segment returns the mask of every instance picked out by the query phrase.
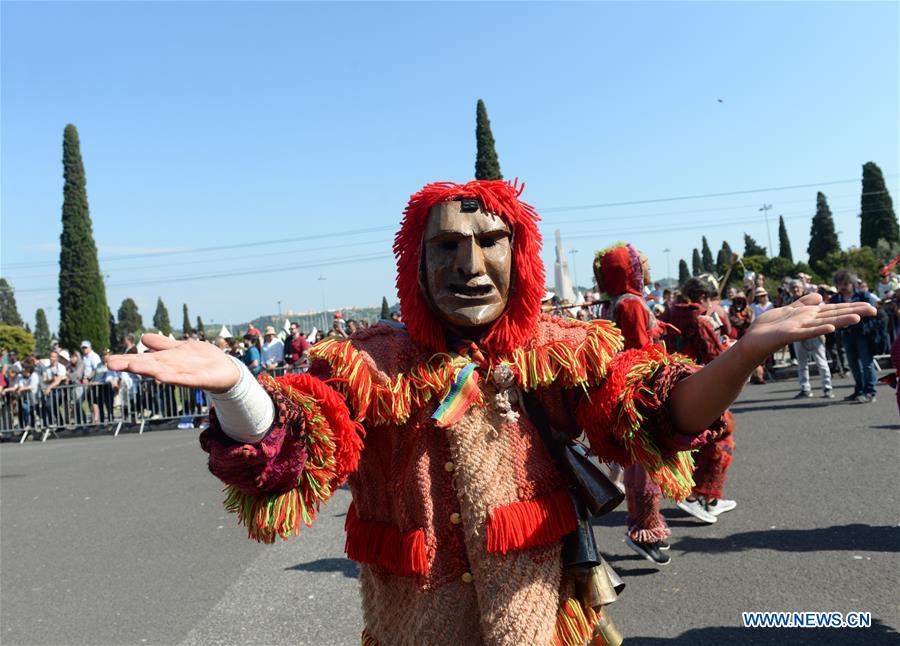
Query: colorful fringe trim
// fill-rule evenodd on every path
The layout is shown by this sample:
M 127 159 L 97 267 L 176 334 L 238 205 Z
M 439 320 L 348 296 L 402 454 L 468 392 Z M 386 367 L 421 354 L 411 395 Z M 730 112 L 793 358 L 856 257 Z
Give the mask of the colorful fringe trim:
M 311 358 L 325 360 L 331 368 L 333 380 L 332 387 L 346 395 L 353 410 L 357 421 L 368 421 L 375 425 L 406 423 L 413 410 L 419 408 L 435 397 L 442 400 L 449 393 L 456 370 L 449 355 L 435 354 L 427 361 L 416 365 L 407 373 L 401 373 L 385 384 L 377 383 L 374 378 L 375 368 L 368 365 L 361 354 L 350 341 L 332 339 L 322 340 L 311 349 Z
M 361 646 L 378 646 L 378 642 L 373 638 L 366 628 L 364 628 L 361 635 Z
M 494 508 L 490 512 L 487 525 L 487 552 L 506 554 L 507 552 L 545 545 L 558 541 L 561 537 L 575 530 L 577 526 L 577 519 L 571 497 L 567 488 L 562 488 L 548 495 L 532 500 L 515 502 Z
M 259 380 L 264 387 L 285 397 L 298 406 L 303 416 L 302 432 L 306 443 L 307 459 L 296 487 L 280 494 L 252 494 L 243 492 L 231 485 L 226 487 L 225 510 L 238 514 L 240 523 L 247 527 L 249 537 L 264 543 L 273 543 L 277 535 L 284 539 L 300 533 L 301 523 L 310 526 L 315 519 L 321 503 L 325 502 L 356 468 L 363 443 L 364 432 L 359 424 L 350 421 L 339 395 L 320 382 L 306 375 L 289 375 L 276 380 L 265 376 Z
M 449 395 L 457 370 L 453 358 L 447 354 L 435 354 L 429 360 L 416 365 L 406 373 L 401 373 L 385 384 L 377 383 L 374 377 L 375 368 L 368 365 L 352 342 L 332 338 L 321 341 L 311 349 L 311 358 L 325 360 L 331 368 L 334 388 L 346 395 L 352 407 L 357 421 L 368 421 L 376 425 L 406 423 L 413 412 L 435 397 L 441 401 Z M 487 374 L 495 365 L 506 364 L 511 366 L 519 386 L 527 391 L 557 383 L 564 387 L 586 387 L 598 384 L 606 374 L 609 363 L 622 348 L 622 336 L 610 321 L 599 320 L 586 324 L 586 338 L 577 345 L 561 339 L 536 348 L 518 349 L 508 355 L 492 360 L 487 367 Z M 480 406 L 485 405 L 479 388 L 473 402 Z
M 596 627 L 600 620 L 600 614 L 590 608 L 584 608 L 581 603 L 570 597 L 558 611 L 554 638 L 550 642 L 552 646 L 582 646 L 591 641 Z
M 562 340 L 552 342 L 536 348 L 515 350 L 507 362 L 513 365 L 519 386 L 527 391 L 557 383 L 565 387 L 585 387 L 598 384 L 606 374 L 607 368 L 617 352 L 621 351 L 623 343 L 621 334 L 610 321 L 598 320 L 586 324 L 587 336 L 582 342 L 575 344 Z
M 618 393 L 617 414 L 613 420 L 612 429 L 614 435 L 626 448 L 633 462 L 643 465 L 648 475 L 660 488 L 665 496 L 677 500 L 683 499 L 689 495 L 693 486 L 692 476 L 694 465 L 690 451 L 681 451 L 670 457 L 663 457 L 648 431 L 644 428 L 645 418 L 642 410 L 653 410 L 655 395 L 648 387 L 657 371 L 668 365 L 677 364 L 694 365 L 689 359 L 681 355 L 668 355 L 660 344 L 644 347 L 639 358 L 630 367 L 624 378 L 624 385 Z
M 350 504 L 345 521 L 346 537 L 345 552 L 351 560 L 381 567 L 399 576 L 411 576 L 424 574 L 429 570 L 425 546 L 425 534 L 423 529 L 419 528 L 402 533 L 391 524 L 379 521 L 370 521 L 358 519 L 354 504 Z

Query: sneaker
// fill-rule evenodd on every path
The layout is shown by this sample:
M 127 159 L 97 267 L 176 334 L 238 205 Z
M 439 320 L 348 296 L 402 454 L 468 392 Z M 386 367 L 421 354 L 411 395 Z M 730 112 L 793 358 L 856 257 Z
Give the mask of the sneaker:
M 831 389 L 826 389 L 823 394 L 823 398 L 830 399 L 834 399 L 835 397 Z
M 805 391 L 801 390 L 794 398 L 796 399 L 809 398 L 813 397 L 813 395 L 811 391 Z
M 714 516 L 717 516 L 721 514 L 732 510 L 736 508 L 736 500 L 718 499 L 716 500 L 708 501 L 706 504 L 706 510 Z
M 863 396 L 859 399 L 860 403 L 874 403 L 876 402 L 876 398 L 875 394 L 869 394 Z
M 661 551 L 666 551 L 670 550 L 671 546 L 668 542 L 664 540 L 661 540 L 656 543 L 657 548 Z
M 847 396 L 843 398 L 843 401 L 855 402 L 859 402 L 863 397 L 861 394 L 857 393 L 853 393 L 853 394 Z
M 658 565 L 665 565 L 669 564 L 671 560 L 670 556 L 661 552 L 658 547 L 658 543 L 644 543 L 632 540 L 630 537 L 626 536 L 625 543 L 637 553 L 646 559 Z
M 677 503 L 677 506 L 685 512 L 706 523 L 711 524 L 716 522 L 716 516 L 708 512 L 703 504 L 698 500 L 685 500 Z

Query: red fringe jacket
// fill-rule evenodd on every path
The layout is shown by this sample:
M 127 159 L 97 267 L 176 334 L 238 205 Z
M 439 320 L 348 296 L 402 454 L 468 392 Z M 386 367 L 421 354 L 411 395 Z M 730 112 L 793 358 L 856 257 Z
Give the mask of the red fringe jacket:
M 542 402 L 553 426 L 576 436 L 584 431 L 594 452 L 602 459 L 628 465 L 639 461 L 669 497 L 682 497 L 690 493 L 692 464 L 690 453 L 720 433 L 721 423 L 697 436 L 681 435 L 671 424 L 666 402 L 676 382 L 696 369 L 689 361 L 655 346 L 623 352 L 620 332 L 609 321 L 580 322 L 541 316 L 528 343 L 506 355 L 481 360 L 477 396 L 458 422 L 440 429 L 431 417 L 468 358 L 422 350 L 403 330 L 382 324 L 359 332 L 350 341 L 326 340 L 313 347 L 313 357 L 329 378 L 324 381 L 306 374 L 260 379 L 277 406 L 275 426 L 258 445 L 241 444 L 224 435 L 213 414 L 210 427 L 200 438 L 212 472 L 227 484 L 227 508 L 237 513 L 252 538 L 265 542 L 299 533 L 338 486 L 347 479 L 354 499 L 346 520 L 348 556 L 360 563 L 367 637 L 370 643 L 544 643 L 573 644 L 585 641 L 598 617 L 569 600 L 570 591 L 561 590 L 560 538 L 575 527 L 575 514 L 567 488 L 518 401 L 518 391 L 532 391 Z

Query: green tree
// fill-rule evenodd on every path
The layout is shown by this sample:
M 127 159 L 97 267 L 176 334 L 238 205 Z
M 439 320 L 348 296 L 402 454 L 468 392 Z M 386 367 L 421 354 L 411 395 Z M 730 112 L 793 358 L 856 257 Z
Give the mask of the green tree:
M 495 148 L 495 143 L 484 102 L 479 98 L 476 109 L 476 135 L 477 153 L 475 167 L 475 178 L 479 180 L 498 180 L 503 178 L 500 168 L 498 157 Z
M 842 251 L 831 252 L 820 263 L 821 269 L 818 273 L 830 281 L 834 272 L 839 269 L 846 268 L 853 270 L 863 279 L 867 281 L 871 287 L 877 282 L 880 265 L 873 249 L 865 246 Z
M 767 256 L 767 252 L 766 248 L 761 246 L 749 235 L 745 233 L 744 236 L 745 245 L 744 256 Z
M 703 273 L 703 267 L 700 253 L 695 247 L 692 253 L 692 275 L 697 276 Z
M 383 296 L 382 302 L 381 306 L 380 319 L 385 320 L 390 320 L 390 308 L 386 296 Z
M 900 232 L 896 215 L 893 209 L 891 198 L 886 187 L 881 169 L 873 162 L 867 162 L 863 167 L 861 203 L 861 217 L 860 242 L 861 246 L 876 247 L 878 240 L 883 239 L 889 242 L 900 242 Z
M 724 249 L 719 249 L 716 260 L 715 267 L 715 274 L 718 276 L 724 276 L 725 272 L 726 272 L 729 265 L 730 257 L 726 253 Z
M 153 318 L 153 325 L 159 333 L 164 336 L 168 336 L 172 331 L 168 312 L 161 298 L 158 298 L 157 306 Z
M 683 259 L 679 259 L 679 272 L 678 281 L 679 285 L 683 285 L 685 282 L 691 278 L 691 274 L 688 268 L 687 262 Z
M 778 256 L 787 260 L 793 263 L 793 257 L 790 243 L 784 222 L 783 216 L 779 214 L 779 230 L 778 234 L 779 238 L 779 252 Z
M 794 263 L 790 260 L 781 256 L 776 256 L 769 259 L 766 263 L 763 272 L 766 276 L 780 282 L 784 278 L 793 276 Z
M 704 273 L 709 273 L 711 274 L 715 272 L 715 263 L 713 260 L 712 254 L 707 240 L 705 236 L 702 236 L 701 255 L 702 266 Z
M 63 143 L 64 197 L 62 212 L 62 224 L 59 283 L 59 340 L 64 347 L 77 347 L 82 340 L 87 339 L 97 348 L 106 348 L 109 344 L 108 309 L 103 278 L 101 274 L 93 234 L 86 189 L 86 178 L 81 156 L 78 133 L 74 125 L 70 124 L 65 127 Z
M 0 324 L 0 347 L 16 351 L 19 357 L 23 357 L 35 349 L 35 338 L 21 326 L 13 326 L 4 324 Z
M 38 308 L 35 314 L 35 318 L 36 322 L 34 335 L 36 344 L 36 349 L 43 357 L 47 357 L 52 347 L 52 337 L 44 308 Z
M 143 322 L 137 306 L 134 300 L 130 298 L 125 298 L 119 308 L 117 313 L 118 323 L 118 338 L 123 340 L 126 335 L 131 334 L 136 335 L 143 331 Z
M 822 192 L 818 192 L 816 199 L 816 212 L 812 220 L 810 234 L 810 239 L 808 247 L 809 261 L 810 265 L 820 274 L 819 264 L 831 253 L 841 251 L 832 215 L 826 197 Z M 830 277 L 826 276 L 826 280 L 830 281 Z
M 0 324 L 22 327 L 24 323 L 17 309 L 17 306 L 13 290 L 5 278 L 0 278 Z
M 188 311 L 188 307 L 186 303 L 183 306 L 183 320 L 182 331 L 183 335 L 191 335 L 192 329 Z
M 200 334 L 201 334 L 205 336 L 205 327 L 201 317 L 198 314 L 196 321 L 197 321 L 196 325 L 196 329 L 199 335 Z
M 123 351 L 122 340 L 119 336 L 116 320 L 111 309 L 110 309 L 108 314 L 109 334 L 109 349 L 114 352 Z

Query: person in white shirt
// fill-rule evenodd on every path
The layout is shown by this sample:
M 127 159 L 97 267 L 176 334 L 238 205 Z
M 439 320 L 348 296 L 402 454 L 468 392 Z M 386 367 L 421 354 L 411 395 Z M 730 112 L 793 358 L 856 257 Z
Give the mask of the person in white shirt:
M 284 362 L 284 343 L 278 337 L 273 326 L 267 326 L 265 330 L 265 342 L 262 347 L 262 361 L 264 368 L 273 369 L 282 366 Z
M 767 311 L 771 310 L 774 306 L 769 299 L 769 295 L 764 287 L 757 287 L 754 292 L 754 301 L 750 306 L 754 314 L 754 317 L 757 318 Z
M 33 415 L 32 414 L 40 383 L 38 375 L 34 368 L 34 365 L 25 361 L 22 365 L 22 371 L 18 374 L 11 387 L 4 389 L 3 393 L 11 393 L 17 395 L 19 410 L 20 428 L 24 429 L 28 429 L 32 428 Z
M 95 373 L 102 364 L 102 358 L 92 349 L 90 341 L 84 340 L 81 344 L 82 355 L 84 364 L 84 374 L 83 378 L 85 383 L 92 381 Z
M 68 372 L 64 365 L 60 362 L 60 357 L 58 351 L 51 351 L 48 364 L 41 373 L 41 383 L 42 405 L 41 411 L 44 424 L 48 426 L 60 426 L 60 415 L 59 406 L 61 393 L 55 389 L 67 380 Z

